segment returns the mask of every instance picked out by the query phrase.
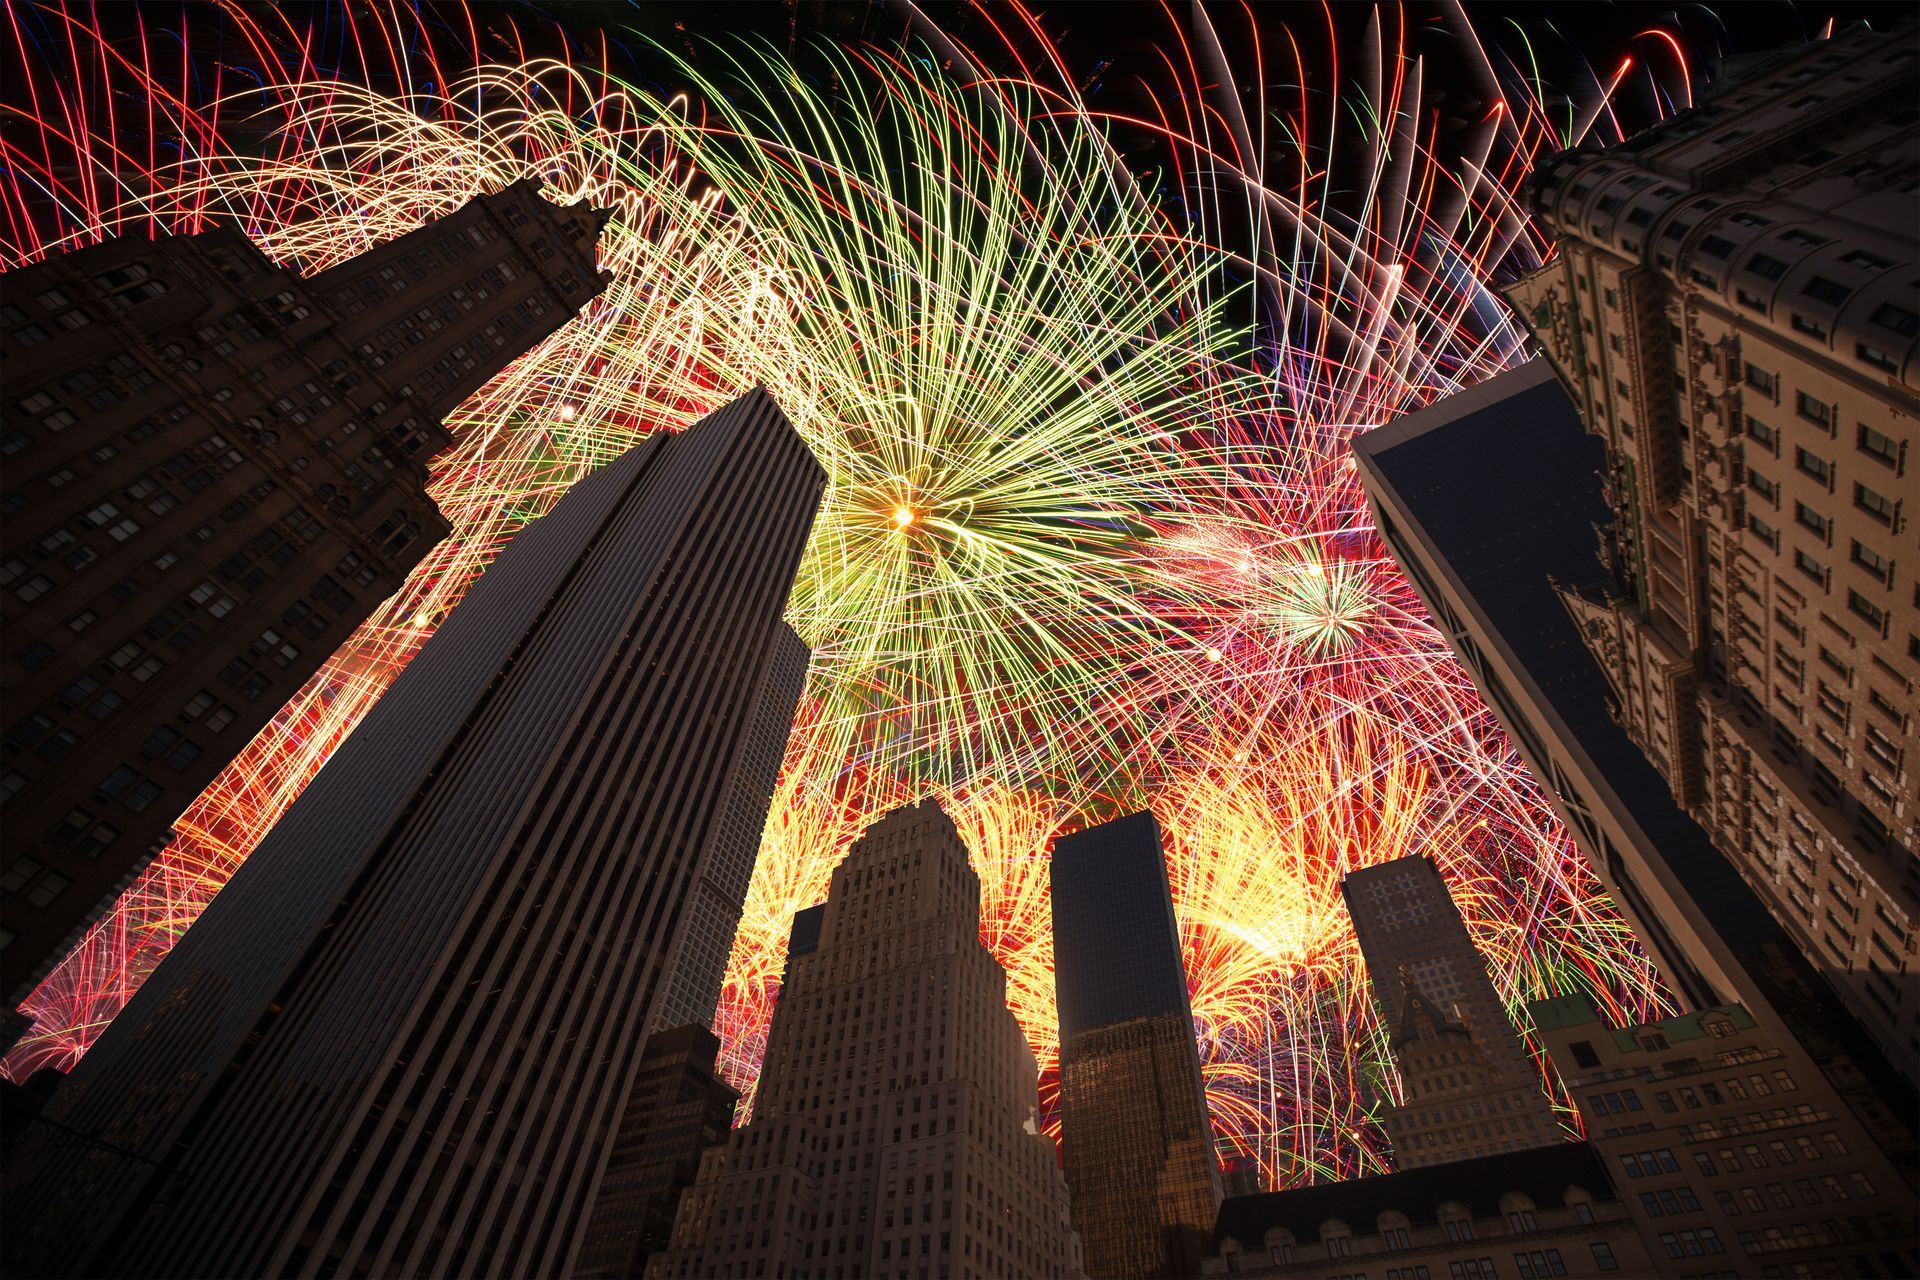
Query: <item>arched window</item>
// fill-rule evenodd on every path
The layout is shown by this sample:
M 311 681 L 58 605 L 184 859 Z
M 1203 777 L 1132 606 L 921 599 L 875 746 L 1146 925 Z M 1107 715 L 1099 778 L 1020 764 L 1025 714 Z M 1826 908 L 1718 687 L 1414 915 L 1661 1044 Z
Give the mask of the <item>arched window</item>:
M 97 274 L 93 280 L 107 295 L 108 304 L 117 309 L 125 309 L 159 296 L 167 292 L 164 283 L 152 278 L 151 269 L 143 262 L 135 261 Z
M 1410 1248 L 1410 1222 L 1406 1215 L 1397 1211 L 1388 1211 L 1379 1215 L 1376 1226 L 1386 1247 L 1390 1250 Z
M 1500 1199 L 1500 1208 L 1509 1229 L 1514 1232 L 1530 1232 L 1538 1229 L 1534 1203 L 1529 1197 L 1519 1193 L 1509 1193 Z
M 1329 1258 L 1351 1256 L 1353 1248 L 1353 1233 L 1346 1223 L 1336 1218 L 1322 1224 L 1320 1231 L 1320 1238 Z
M 1292 1232 L 1283 1228 L 1274 1228 L 1265 1234 L 1263 1242 L 1274 1264 L 1278 1265 L 1292 1263 L 1296 1239 Z

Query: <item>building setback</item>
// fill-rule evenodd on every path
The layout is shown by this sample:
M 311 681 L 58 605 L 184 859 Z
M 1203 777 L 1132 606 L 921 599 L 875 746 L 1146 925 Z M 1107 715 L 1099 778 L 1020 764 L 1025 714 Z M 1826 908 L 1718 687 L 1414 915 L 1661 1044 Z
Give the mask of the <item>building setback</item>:
M 1005 998 L 1005 974 L 979 939 L 979 883 L 957 831 L 936 803 L 924 802 L 888 813 L 864 833 L 834 872 L 823 914 L 801 913 L 762 1067 L 753 1120 L 705 1156 L 696 1184 L 682 1196 L 669 1250 L 650 1259 L 647 1275 L 702 1280 L 718 1276 L 919 1278 L 1080 1277 L 1080 1255 L 1052 1142 L 1037 1129 L 1037 1063 Z
M 1560 1142 L 1563 1138 L 1539 1075 L 1505 1010 L 1445 882 L 1430 858 L 1418 855 L 1351 872 L 1341 884 L 1401 1079 L 1404 1098 L 1382 1112 L 1398 1169 L 1406 1169 Z
M 1568 152 L 1537 170 L 1529 201 L 1558 240 L 1554 260 L 1507 290 L 1605 451 L 1614 518 L 1607 539 L 1612 578 L 1597 590 L 1567 590 L 1564 600 L 1611 685 L 1618 719 L 1681 804 L 1763 898 L 1910 1082 L 1920 1082 L 1920 982 L 1914 982 L 1920 890 L 1920 806 L 1915 806 L 1920 690 L 1920 537 L 1911 515 L 1920 395 L 1920 231 L 1910 187 L 1920 156 L 1920 35 L 1910 23 L 1884 35 L 1857 27 L 1815 44 L 1750 57 L 1718 76 L 1697 107 L 1610 150 Z
M 426 491 L 426 460 L 450 441 L 441 420 L 476 388 L 559 327 L 605 286 L 593 263 L 600 215 L 547 203 L 530 182 L 517 184 L 308 278 L 271 262 L 233 227 L 156 241 L 120 238 L 9 272 L 0 318 L 0 354 L 5 364 L 4 490 L 0 494 L 0 674 L 12 705 L 0 753 L 0 795 L 9 839 L 0 868 L 0 987 L 12 1009 L 67 952 L 168 839 L 173 820 L 448 530 Z
M 739 1095 L 714 1072 L 720 1042 L 706 1026 L 688 1025 L 649 1034 L 572 1275 L 579 1280 L 641 1276 L 648 1256 L 667 1246 L 679 1197 L 695 1178 L 703 1152 L 726 1141 Z
M 1384 1277 L 1388 1280 L 1454 1280 L 1505 1277 L 1540 1280 L 1558 1276 L 1647 1276 L 1652 1270 L 1627 1208 L 1597 1153 L 1585 1143 L 1560 1143 L 1364 1178 L 1232 1199 L 1223 1204 L 1202 1274 L 1259 1277 Z
M 1793 1041 L 1772 1036 L 1740 1005 L 1728 1005 L 1624 1029 L 1611 1027 L 1583 996 L 1569 996 L 1530 1005 L 1530 1014 L 1600 1156 L 1620 1189 L 1659 1275 L 1904 1277 L 1920 1274 L 1920 1204 L 1910 1183 Z
M 1061 1051 L 1060 1098 L 1064 1167 L 1089 1274 L 1102 1280 L 1196 1275 L 1221 1198 L 1221 1180 L 1198 1057 L 1184 966 L 1157 824 L 1151 814 L 1142 811 L 1057 839 L 1049 869 Z
M 826 477 L 767 393 L 755 390 L 680 434 L 658 434 L 575 485 L 553 512 L 523 529 L 105 1033 L 43 1115 L 37 1145 L 9 1168 L 8 1265 L 31 1274 L 558 1275 L 571 1266 L 633 1079 L 644 1029 L 667 984 L 666 967 L 716 830 L 722 789 L 753 722 L 789 590 Z

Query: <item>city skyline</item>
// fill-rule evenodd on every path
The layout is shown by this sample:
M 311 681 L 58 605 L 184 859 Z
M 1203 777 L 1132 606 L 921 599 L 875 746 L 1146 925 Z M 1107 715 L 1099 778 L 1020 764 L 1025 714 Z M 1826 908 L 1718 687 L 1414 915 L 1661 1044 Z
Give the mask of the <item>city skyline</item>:
M 901 12 L 848 4 L 737 9 L 762 45 L 655 12 L 515 20 L 491 9 L 192 11 L 180 28 L 11 14 L 8 162 L 0 186 L 0 266 L 17 283 L 219 241 L 343 313 L 341 355 L 294 328 L 295 360 L 344 360 L 434 412 L 386 483 L 406 496 L 393 560 L 312 639 L 293 639 L 295 568 L 243 601 L 209 573 L 209 604 L 262 640 L 270 677 L 238 717 L 138 806 L 154 830 L 79 878 L 8 848 L 9 911 L 118 896 L 62 962 L 48 964 L 88 911 L 36 938 L 6 922 L 7 984 L 32 1020 L 0 1071 L 70 1070 L 46 1116 L 85 1109 L 89 1081 L 162 1006 L 177 971 L 264 893 L 256 852 L 284 848 L 354 748 L 523 537 L 650 451 L 673 457 L 738 396 L 783 416 L 823 495 L 748 673 L 726 684 L 735 756 L 703 778 L 683 900 L 637 983 L 640 1023 L 595 1046 L 632 1069 L 652 1033 L 710 1027 L 716 1076 L 757 1123 L 780 1000 L 832 932 L 821 902 L 874 822 L 914 802 L 939 804 L 978 888 L 977 929 L 1036 1070 L 1035 1127 L 1070 1153 L 1076 1009 L 1052 858 L 1124 814 L 1152 824 L 1175 971 L 1154 1012 L 1199 1096 L 1194 1185 L 1286 1188 L 1411 1170 L 1428 1146 L 1396 1092 L 1459 1050 L 1527 1097 L 1530 1136 L 1583 1123 L 1545 1062 L 1534 1006 L 1576 996 L 1624 1029 L 1739 1005 L 1764 1037 L 1795 1036 L 1855 1110 L 1917 1051 L 1911 789 L 1915 723 L 1910 472 L 1920 298 L 1902 217 L 1914 27 L 1853 31 L 1845 5 L 1809 11 L 1809 31 L 1636 9 L 1551 22 L 1426 0 L 1411 9 L 1195 6 L 1176 21 L 1143 10 L 1099 32 L 1017 4 Z M 69 778 L 52 759 L 101 693 L 82 684 L 160 615 L 30 594 L 53 575 L 54 460 L 6 502 L 9 615 L 6 817 L 104 846 L 99 805 L 152 782 L 179 742 L 150 729 Z M 1423 470 L 1415 430 L 1484 405 L 1524 376 L 1554 428 L 1600 437 L 1511 468 L 1513 484 L 1591 480 L 1586 562 L 1506 614 L 1465 601 L 1419 505 L 1444 489 L 1494 510 L 1459 454 Z M 1485 987 L 1402 990 L 1343 886 L 1425 856 Z M 485 204 L 527 199 L 569 226 L 557 260 L 518 229 L 508 291 L 424 309 L 376 281 Z M 61 310 L 9 293 L 8 328 L 48 339 L 7 352 L 7 431 L 49 433 Z M 630 1162 L 603 1220 L 606 1267 L 659 1222 L 655 1185 L 679 1173 Z M 744 549 L 781 518 L 744 454 L 718 464 L 734 497 L 702 517 Z M 125 516 L 136 451 L 86 439 L 103 488 L 67 515 Z M 341 481 L 282 432 L 275 504 Z M 525 354 L 452 349 L 536 295 Z M 588 1089 L 582 1121 L 631 1148 L 652 1119 Z M 429 1229 L 412 1256 L 333 1237 L 340 1263 L 450 1266 Z M 1794 553 L 1831 567 L 1834 607 L 1772 608 L 1809 571 Z M 705 1105 L 698 1044 L 648 1078 Z M 1755 474 L 1807 514 L 1753 525 Z M 211 1192 L 188 1191 L 179 1239 L 213 1230 Z M 1643 767 L 1583 752 L 1607 718 Z M 1554 683 L 1576 655 L 1606 674 L 1571 702 Z M 590 1220 L 598 1165 L 554 1197 Z M 274 901 L 301 920 L 326 916 L 292 878 Z M 1509 584 L 1546 562 L 1479 547 Z M 1711 267 L 1722 237 L 1767 283 Z M 142 449 L 179 437 L 140 405 Z M 674 1119 L 675 1142 L 712 1134 L 711 1114 Z M 162 554 L 147 528 L 128 529 L 125 556 Z M 1787 171 L 1765 147 L 1810 133 Z M 1554 374 L 1574 399 L 1546 409 Z M 272 367 L 242 348 L 236 374 Z

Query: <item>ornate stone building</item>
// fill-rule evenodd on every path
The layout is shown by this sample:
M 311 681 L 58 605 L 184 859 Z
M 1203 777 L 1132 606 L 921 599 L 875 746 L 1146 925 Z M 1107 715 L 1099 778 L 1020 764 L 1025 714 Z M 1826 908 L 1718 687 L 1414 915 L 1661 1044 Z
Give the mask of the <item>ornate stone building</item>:
M 1402 1099 L 1382 1112 L 1399 1170 L 1558 1143 L 1565 1138 L 1548 1102 L 1540 1076 L 1491 981 L 1445 883 L 1431 859 L 1419 855 L 1353 871 L 1341 884 L 1400 1075 Z
M 1559 242 L 1554 260 L 1507 291 L 1606 450 L 1614 520 L 1605 540 L 1614 575 L 1610 590 L 1563 594 L 1612 687 L 1616 716 L 1694 818 L 1766 901 L 1909 1080 L 1920 1080 L 1920 984 L 1914 977 L 1920 895 L 1916 747 L 1920 724 L 1920 540 L 1913 518 L 1920 393 L 1920 221 L 1913 194 L 1920 177 L 1920 44 L 1910 25 L 1885 35 L 1857 28 L 1811 45 L 1753 57 L 1726 69 L 1697 106 L 1611 150 L 1565 153 L 1540 169 L 1530 199 Z
M 1203 1276 L 1367 1278 L 1378 1280 L 1548 1279 L 1552 1277 L 1647 1276 L 1653 1270 L 1627 1207 L 1595 1150 L 1585 1143 L 1562 1143 L 1365 1178 L 1231 1199 L 1222 1206 Z
M 11 708 L 0 754 L 0 795 L 8 837 L 0 871 L 0 986 L 14 1007 L 170 838 L 170 824 L 447 531 L 426 491 L 428 459 L 450 441 L 440 420 L 472 391 L 563 324 L 604 287 L 593 257 L 602 219 L 586 207 L 558 208 L 522 182 L 308 278 L 270 261 L 233 227 L 156 241 L 122 237 L 8 273 L 0 313 L 5 376 L 0 549 L 0 665 Z
M 1771 1034 L 1740 1005 L 1730 1005 L 1616 1030 L 1580 995 L 1535 1003 L 1529 1009 L 1555 1068 L 1572 1096 L 1593 1146 L 1625 1200 L 1658 1275 L 1677 1277 L 1706 1275 L 1893 1277 L 1920 1274 L 1920 1202 L 1900 1169 L 1792 1037 Z
M 806 917 L 771 1025 L 752 1121 L 706 1155 L 695 1184 L 682 1196 L 669 1248 L 649 1261 L 648 1276 L 700 1280 L 716 1277 L 902 1278 L 1079 1277 L 1081 1257 L 1053 1144 L 1037 1127 L 1037 1063 L 1005 999 L 1005 974 L 979 940 L 979 882 L 958 833 L 936 803 L 924 802 L 892 811 L 866 830 L 834 872 L 824 915 Z

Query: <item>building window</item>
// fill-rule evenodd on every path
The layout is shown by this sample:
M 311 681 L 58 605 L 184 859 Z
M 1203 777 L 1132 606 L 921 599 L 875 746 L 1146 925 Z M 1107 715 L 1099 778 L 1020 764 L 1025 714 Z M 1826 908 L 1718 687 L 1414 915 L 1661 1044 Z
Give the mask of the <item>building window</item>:
M 1831 526 L 1831 522 L 1817 511 L 1804 503 L 1796 503 L 1796 519 L 1803 526 L 1813 531 L 1824 539 L 1828 538 Z
M 1858 426 L 1856 441 L 1858 449 L 1877 461 L 1890 466 L 1898 466 L 1899 454 L 1899 445 L 1893 438 L 1863 423 Z
M 1832 421 L 1832 409 L 1828 403 L 1801 391 L 1796 395 L 1796 410 L 1800 416 L 1819 425 L 1824 429 L 1831 431 Z
M 1764 254 L 1755 253 L 1746 263 L 1746 269 L 1767 280 L 1776 281 L 1782 278 L 1787 272 L 1787 264 L 1780 260 Z
M 1920 314 L 1891 303 L 1880 305 L 1871 316 L 1873 323 L 1905 337 L 1913 337 L 1920 333 Z
M 1863 362 L 1890 373 L 1899 371 L 1898 361 L 1888 352 L 1864 342 L 1857 342 L 1856 347 L 1856 356 Z
M 1873 625 L 1876 630 L 1884 634 L 1887 612 L 1857 590 L 1849 589 L 1848 602 L 1850 610 Z
M 1826 581 L 1826 569 L 1820 562 L 1804 551 L 1795 551 L 1795 566 L 1804 574 L 1813 580 L 1824 585 Z
M 1851 546 L 1851 560 L 1879 581 L 1883 583 L 1891 583 L 1891 563 L 1887 558 L 1857 540 L 1853 540 Z
M 1894 520 L 1896 505 L 1893 500 L 1889 499 L 1864 485 L 1856 482 L 1854 486 L 1854 503 L 1856 507 L 1866 512 L 1881 523 L 1891 526 Z
M 1833 472 L 1833 464 L 1801 447 L 1796 449 L 1796 465 L 1800 471 L 1831 487 Z
M 1825 277 L 1815 276 L 1805 284 L 1802 290 L 1804 295 L 1824 304 L 1837 306 L 1845 301 L 1851 294 L 1851 289 Z
M 1770 396 L 1775 394 L 1775 379 L 1771 373 L 1750 362 L 1745 364 L 1745 380 L 1748 385 Z

